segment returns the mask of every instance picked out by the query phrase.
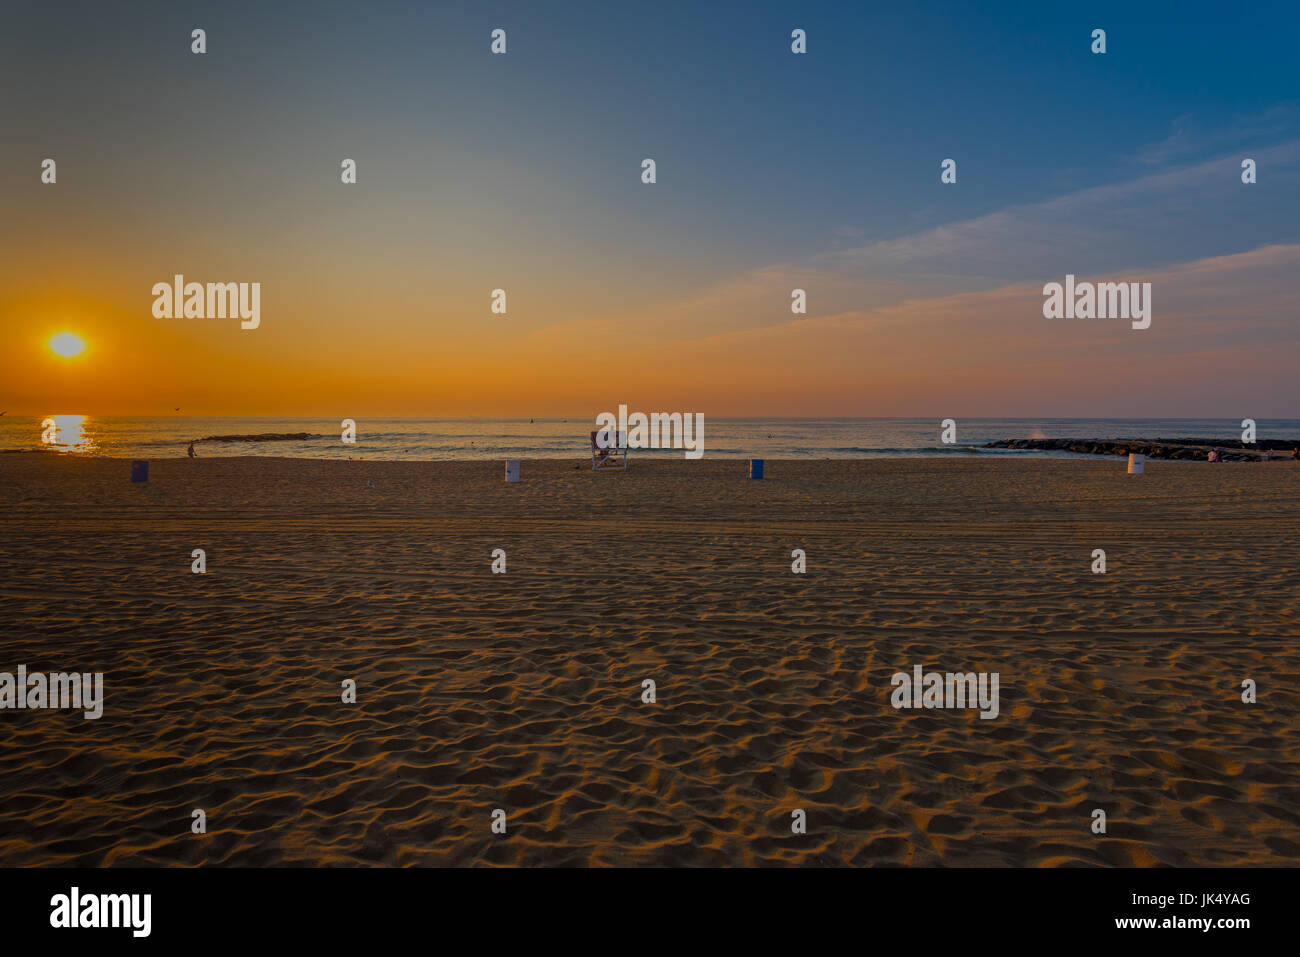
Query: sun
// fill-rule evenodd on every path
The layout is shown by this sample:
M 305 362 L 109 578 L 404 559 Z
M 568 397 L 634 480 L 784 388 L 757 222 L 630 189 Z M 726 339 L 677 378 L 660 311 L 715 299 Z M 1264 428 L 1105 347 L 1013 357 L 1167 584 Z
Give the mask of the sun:
M 65 358 L 72 358 L 81 354 L 86 348 L 85 342 L 76 334 L 69 332 L 61 332 L 51 338 L 48 344 L 50 349 L 56 354 Z

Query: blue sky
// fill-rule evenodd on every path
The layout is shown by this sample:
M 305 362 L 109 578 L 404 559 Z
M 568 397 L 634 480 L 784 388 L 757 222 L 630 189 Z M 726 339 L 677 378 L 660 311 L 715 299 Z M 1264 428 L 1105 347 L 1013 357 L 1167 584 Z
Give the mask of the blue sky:
M 70 256 L 120 303 L 175 268 L 281 276 L 282 302 L 303 303 L 297 332 L 355 330 L 365 314 L 427 315 L 452 356 L 508 347 L 465 331 L 482 290 L 511 280 L 530 341 L 572 350 L 593 337 L 635 338 L 649 323 L 689 351 L 698 336 L 732 335 L 788 322 L 789 281 L 811 286 L 811 319 L 833 320 L 913 301 L 1043 283 L 1073 273 L 1155 271 L 1300 241 L 1300 76 L 1292 49 L 1300 24 L 1297 5 L 1144 4 L 474 3 L 17 3 L 6 17 L 0 48 L 7 135 L 0 145 L 11 215 L 28 231 L 6 248 L 13 303 L 27 296 L 22 284 Z M 871 414 L 876 406 L 846 386 L 818 414 Z M 60 156 L 60 188 L 54 198 L 28 172 L 41 155 Z M 340 196 L 336 170 L 343 155 L 359 161 L 358 190 Z M 1273 321 L 1246 333 L 1294 349 L 1287 327 Z M 1244 155 L 1260 161 L 1259 184 L 1243 188 L 1234 169 Z M 187 38 L 194 25 L 207 29 L 209 53 L 194 58 Z M 638 182 L 641 158 L 657 160 L 658 184 L 648 189 Z M 489 30 L 507 29 L 508 55 L 488 55 Z M 939 184 L 939 162 L 957 159 L 958 184 Z M 807 30 L 808 54 L 790 54 L 790 30 Z M 725 412 L 788 412 L 792 397 L 770 411 L 724 401 Z M 1107 30 L 1107 54 L 1090 53 L 1092 29 Z M 377 351 L 394 348 L 377 327 Z

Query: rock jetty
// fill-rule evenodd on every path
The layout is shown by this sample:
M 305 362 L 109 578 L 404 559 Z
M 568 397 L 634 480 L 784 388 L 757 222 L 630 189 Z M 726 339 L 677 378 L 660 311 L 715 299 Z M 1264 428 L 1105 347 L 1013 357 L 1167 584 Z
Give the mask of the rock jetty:
M 1249 444 L 1231 440 L 1194 438 L 1111 440 L 1077 439 L 1001 439 L 982 446 L 988 448 L 1064 451 L 1083 454 L 1124 456 L 1133 453 L 1159 459 L 1194 460 L 1206 460 L 1211 450 L 1218 451 L 1222 461 L 1259 461 L 1267 456 L 1274 459 L 1288 458 L 1292 449 L 1300 446 L 1300 440 L 1262 440 Z

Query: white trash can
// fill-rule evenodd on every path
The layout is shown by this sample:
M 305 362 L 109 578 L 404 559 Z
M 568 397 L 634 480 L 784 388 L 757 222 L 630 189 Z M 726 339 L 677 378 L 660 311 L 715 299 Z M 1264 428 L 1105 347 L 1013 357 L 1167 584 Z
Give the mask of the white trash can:
M 506 460 L 505 465 L 505 482 L 518 482 L 520 477 L 520 460 Z
M 1145 461 L 1145 456 L 1141 454 L 1134 454 L 1130 453 L 1128 459 L 1128 474 L 1143 474 Z

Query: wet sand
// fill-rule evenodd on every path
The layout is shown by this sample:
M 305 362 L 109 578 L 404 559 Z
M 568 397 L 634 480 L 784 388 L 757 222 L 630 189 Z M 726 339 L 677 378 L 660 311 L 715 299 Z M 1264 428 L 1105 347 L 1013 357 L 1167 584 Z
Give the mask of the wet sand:
M 1251 465 L 1149 462 L 1145 476 L 1127 476 L 1123 461 L 970 459 L 768 462 L 768 479 L 749 482 L 744 461 L 635 460 L 627 473 L 595 473 L 575 462 L 523 462 L 523 483 L 504 484 L 501 463 L 332 462 L 262 458 L 154 460 L 148 484 L 130 485 L 128 461 L 14 453 L 0 458 L 0 671 L 104 671 L 104 716 L 95 722 L 70 711 L 0 710 L 0 865 L 1300 865 L 1300 466 L 1287 462 Z M 927 670 L 999 672 L 1000 716 L 982 721 L 974 710 L 894 710 L 889 677 L 918 663 Z M 1093 548 L 1107 550 L 1108 573 L 1091 574 Z M 206 810 L 208 834 L 191 834 L 192 809 Z M 793 548 L 807 550 L 807 574 L 791 574 Z M 357 681 L 357 704 L 340 703 L 341 681 Z M 207 574 L 191 573 L 192 549 L 206 549 Z M 507 834 L 491 833 L 492 809 L 507 811 Z M 807 834 L 790 833 L 793 809 L 807 812 Z M 1258 682 L 1258 703 L 1240 701 L 1244 678 Z M 493 548 L 506 549 L 507 573 L 491 573 Z M 1107 811 L 1107 833 L 1092 833 L 1093 808 Z M 643 679 L 657 682 L 657 703 L 641 703 Z

